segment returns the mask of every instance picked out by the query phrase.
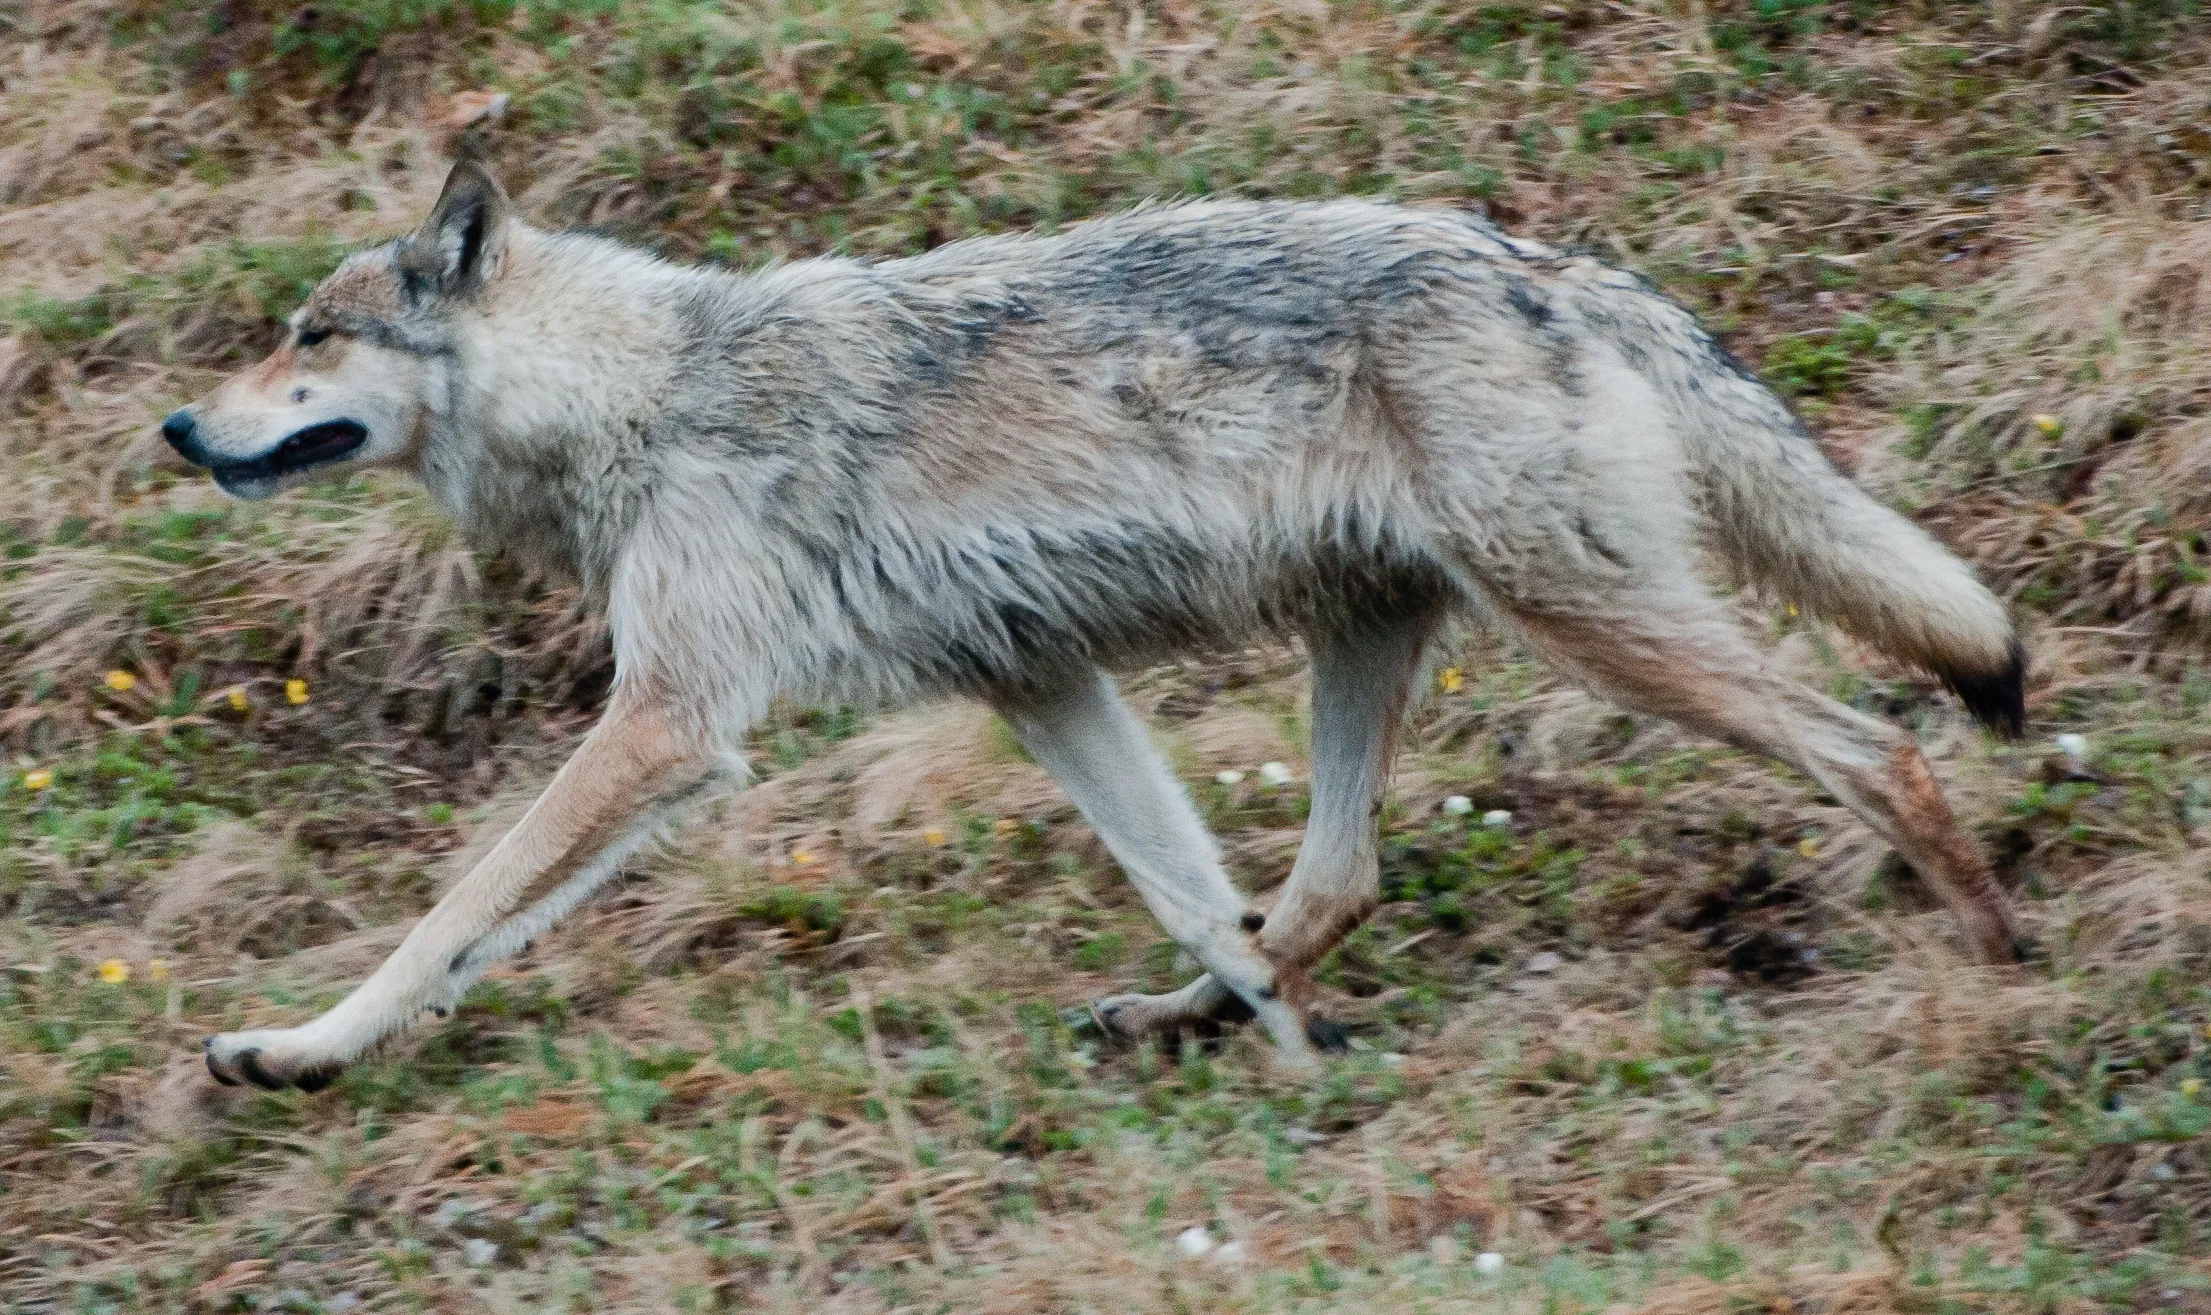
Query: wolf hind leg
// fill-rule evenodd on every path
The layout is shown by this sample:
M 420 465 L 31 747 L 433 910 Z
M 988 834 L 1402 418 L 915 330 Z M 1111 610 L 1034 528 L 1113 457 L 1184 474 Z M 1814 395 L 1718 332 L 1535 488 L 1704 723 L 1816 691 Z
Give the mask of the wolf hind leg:
M 2014 915 L 1988 867 L 1958 826 L 1926 760 L 1911 735 L 1818 693 L 1776 670 L 1685 568 L 1663 576 L 1644 575 L 1629 587 L 1566 586 L 1544 598 L 1497 599 L 1501 609 L 1531 641 L 1594 690 L 1632 709 L 1664 717 L 1684 727 L 1785 762 L 1811 776 L 1898 851 L 1930 884 L 1960 923 L 1974 957 L 1985 963 L 2012 961 L 2020 951 Z
M 1377 822 L 1413 682 L 1436 617 L 1424 613 L 1311 639 L 1312 698 L 1312 794 L 1306 833 L 1290 877 L 1259 930 L 1259 946 L 1275 970 L 1277 991 L 1306 1019 L 1307 1038 L 1328 1049 L 1341 1046 L 1335 1026 L 1313 1016 L 1312 966 L 1372 911 L 1379 897 Z M 1096 1012 L 1109 1029 L 1127 1035 L 1207 1026 L 1246 1018 L 1235 995 L 1208 974 L 1167 995 L 1118 995 L 1098 1002 Z

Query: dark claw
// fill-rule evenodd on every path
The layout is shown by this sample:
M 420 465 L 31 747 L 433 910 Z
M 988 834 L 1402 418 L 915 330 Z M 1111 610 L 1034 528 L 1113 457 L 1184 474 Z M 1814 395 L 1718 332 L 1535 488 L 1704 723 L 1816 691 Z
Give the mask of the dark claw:
M 238 1064 L 248 1081 L 261 1088 L 271 1091 L 282 1090 L 287 1084 L 268 1073 L 259 1063 L 257 1049 L 249 1049 L 239 1053 Z
M 1218 1013 L 1189 1019 L 1175 1029 L 1171 1036 L 1178 1049 L 1181 1041 L 1185 1035 L 1200 1043 L 1218 1042 L 1226 1034 Z
M 211 1076 L 220 1084 L 226 1086 L 238 1086 L 237 1079 L 227 1074 L 218 1067 L 212 1050 L 213 1036 L 203 1040 L 203 1052 L 206 1066 Z
M 326 1089 L 334 1081 L 335 1073 L 329 1070 L 311 1070 L 300 1075 L 294 1083 L 302 1092 L 313 1093 Z
M 1088 1007 L 1089 1018 L 1096 1029 L 1106 1041 L 1116 1044 L 1128 1044 L 1133 1039 L 1114 1024 L 1111 1013 L 1100 1008 L 1096 1002 L 1092 1002 Z
M 1349 1049 L 1349 1035 L 1341 1025 L 1318 1014 L 1308 1015 L 1305 1026 L 1306 1038 L 1315 1046 L 1324 1052 L 1334 1054 L 1346 1053 Z

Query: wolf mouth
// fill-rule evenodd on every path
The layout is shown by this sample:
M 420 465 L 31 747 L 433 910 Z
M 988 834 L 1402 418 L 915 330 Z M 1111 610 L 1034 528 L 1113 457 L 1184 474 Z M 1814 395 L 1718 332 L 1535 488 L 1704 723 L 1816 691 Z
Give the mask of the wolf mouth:
M 216 462 L 209 467 L 217 480 L 225 488 L 279 477 L 344 458 L 361 446 L 369 435 L 365 425 L 350 419 L 335 419 L 310 426 L 292 434 L 267 453 L 249 460 Z

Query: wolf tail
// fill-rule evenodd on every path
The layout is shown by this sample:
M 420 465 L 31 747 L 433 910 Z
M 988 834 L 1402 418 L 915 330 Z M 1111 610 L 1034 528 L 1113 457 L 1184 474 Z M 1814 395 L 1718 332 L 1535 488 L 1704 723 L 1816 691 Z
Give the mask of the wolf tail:
M 2026 656 L 2005 608 L 1964 563 L 1903 515 L 1881 503 L 1835 469 L 1786 405 L 1699 329 L 1686 312 L 1652 293 L 1645 298 L 1646 372 L 1668 397 L 1702 501 L 1702 510 L 1724 556 L 1735 569 L 1886 652 L 1935 674 L 1980 722 L 2009 739 L 2024 733 Z

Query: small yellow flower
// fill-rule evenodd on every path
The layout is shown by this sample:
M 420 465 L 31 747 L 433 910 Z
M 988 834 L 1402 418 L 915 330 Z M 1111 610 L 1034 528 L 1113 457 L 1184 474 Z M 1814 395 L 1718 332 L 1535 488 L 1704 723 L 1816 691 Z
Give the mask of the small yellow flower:
M 2030 417 L 2031 423 L 2041 432 L 2046 435 L 2054 435 L 2062 429 L 2062 422 L 2057 416 L 2047 413 L 2037 413 Z
M 1787 603 L 1787 615 L 1792 618 L 1797 618 L 1800 614 L 1798 606 L 1794 602 Z
M 127 692 L 135 686 L 136 679 L 133 674 L 124 670 L 118 669 L 109 671 L 104 678 L 106 686 L 116 692 Z
M 107 959 L 99 965 L 98 974 L 101 981 L 108 984 L 120 984 L 128 981 L 131 971 L 129 965 L 121 959 Z
M 939 828 L 929 828 L 924 831 L 922 837 L 925 844 L 931 848 L 943 846 L 947 840 L 946 834 Z
M 25 787 L 33 791 L 42 791 L 52 786 L 53 778 L 51 770 L 41 768 L 27 771 L 22 779 Z
M 293 705 L 302 705 L 308 702 L 309 698 L 307 681 L 301 679 L 288 679 L 285 688 L 286 700 Z
M 800 849 L 791 852 L 791 862 L 797 866 L 807 866 L 812 864 L 815 857 L 810 850 Z
M 1440 669 L 1437 673 L 1438 687 L 1445 693 L 1457 693 L 1464 684 L 1464 673 L 1459 667 L 1451 666 Z
M 229 706 L 235 711 L 242 713 L 249 709 L 251 704 L 244 686 L 233 686 L 228 690 L 226 695 Z
M 1807 858 L 1816 857 L 1818 850 L 1818 843 L 1815 838 L 1806 837 L 1799 842 L 1798 850 L 1801 855 Z
M 2201 1092 L 2203 1088 L 2202 1078 L 2190 1077 L 2179 1082 L 2179 1091 L 2182 1096 L 2191 1099 L 2196 1098 Z
M 149 979 L 158 983 L 168 981 L 170 974 L 170 964 L 165 958 L 150 958 L 147 964 L 147 971 Z

